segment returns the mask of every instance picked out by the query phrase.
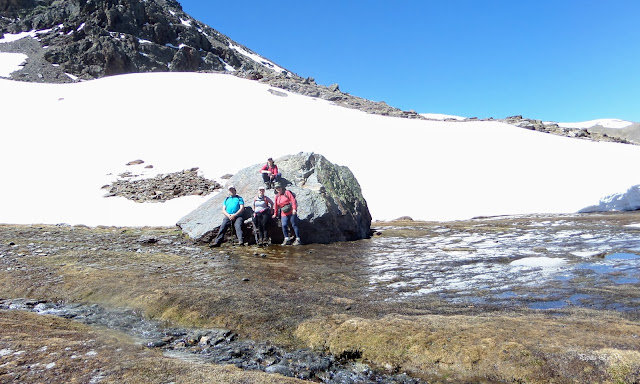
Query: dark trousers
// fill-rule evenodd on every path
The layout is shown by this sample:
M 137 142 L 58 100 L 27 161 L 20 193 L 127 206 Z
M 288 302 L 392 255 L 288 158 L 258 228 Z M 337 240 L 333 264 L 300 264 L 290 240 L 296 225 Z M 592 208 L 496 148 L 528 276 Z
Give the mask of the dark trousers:
M 268 232 L 267 230 L 270 217 L 270 210 L 268 209 L 261 213 L 257 213 L 253 220 L 257 235 L 259 239 L 264 240 L 268 239 Z
M 296 238 L 299 238 L 298 219 L 297 214 L 293 214 L 288 216 L 282 215 L 281 216 L 282 230 L 285 237 L 289 237 L 289 233 L 288 226 L 290 223 L 293 228 L 294 232 Z
M 220 227 L 217 235 L 214 241 L 215 244 L 221 244 L 223 240 L 226 231 L 232 223 L 230 219 L 225 216 Z M 243 233 L 242 229 L 243 219 L 241 216 L 235 219 L 233 223 L 235 228 L 237 237 L 239 242 L 243 244 Z
M 271 180 L 272 182 L 276 182 L 280 181 L 281 173 L 278 173 L 276 176 L 275 174 L 272 180 L 271 178 L 272 174 L 270 173 L 262 173 L 263 181 L 266 183 L 270 181 Z

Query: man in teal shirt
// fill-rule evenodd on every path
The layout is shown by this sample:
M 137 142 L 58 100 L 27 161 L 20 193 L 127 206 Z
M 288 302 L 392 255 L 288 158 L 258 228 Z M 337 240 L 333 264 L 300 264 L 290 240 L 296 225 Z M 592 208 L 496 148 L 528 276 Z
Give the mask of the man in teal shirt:
M 237 195 L 235 187 L 231 184 L 228 188 L 229 192 L 229 196 L 224 201 L 222 211 L 225 216 L 220 227 L 217 235 L 212 245 L 210 246 L 219 247 L 223 240 L 225 232 L 232 223 L 234 224 L 239 245 L 244 245 L 242 226 L 243 222 L 244 202 L 243 198 Z

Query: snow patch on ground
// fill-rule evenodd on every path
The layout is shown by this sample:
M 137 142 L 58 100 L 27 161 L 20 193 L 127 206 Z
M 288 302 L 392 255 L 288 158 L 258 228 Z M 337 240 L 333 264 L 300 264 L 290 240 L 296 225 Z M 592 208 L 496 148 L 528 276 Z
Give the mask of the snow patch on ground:
M 24 54 L 18 53 L 0 53 L 0 77 L 8 77 L 14 72 L 22 69 L 24 64 L 28 58 L 28 56 Z
M 563 266 L 567 264 L 567 260 L 562 258 L 538 257 L 529 257 L 515 260 L 510 263 L 513 266 L 534 267 L 547 268 L 555 268 Z
M 616 193 L 603 197 L 598 204 L 586 207 L 578 211 L 581 213 L 610 211 L 631 211 L 640 209 L 640 185 L 636 185 L 631 187 L 624 192 Z
M 462 121 L 466 119 L 467 118 L 459 116 L 442 114 L 430 113 L 421 113 L 420 115 L 428 119 L 435 120 L 439 120 L 443 121 L 447 119 Z

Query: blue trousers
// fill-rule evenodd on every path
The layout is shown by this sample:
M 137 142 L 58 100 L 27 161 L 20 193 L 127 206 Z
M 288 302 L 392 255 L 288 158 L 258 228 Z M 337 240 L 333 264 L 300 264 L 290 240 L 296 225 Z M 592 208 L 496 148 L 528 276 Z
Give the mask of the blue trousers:
M 295 238 L 299 238 L 298 219 L 297 214 L 293 214 L 288 216 L 282 215 L 281 216 L 282 230 L 285 237 L 289 237 L 288 225 L 290 222 L 295 234 Z
M 214 241 L 215 244 L 221 244 L 223 240 L 226 231 L 231 224 L 231 220 L 225 216 L 220 227 L 217 235 Z M 243 233 L 242 229 L 243 219 L 241 215 L 234 220 L 234 225 L 236 232 L 237 237 L 239 242 L 243 243 Z

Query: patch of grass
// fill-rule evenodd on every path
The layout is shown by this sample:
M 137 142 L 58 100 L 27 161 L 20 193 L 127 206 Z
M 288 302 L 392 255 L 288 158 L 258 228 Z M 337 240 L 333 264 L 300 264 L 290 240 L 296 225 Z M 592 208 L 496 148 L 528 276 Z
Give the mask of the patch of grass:
M 575 314 L 566 318 L 552 318 L 538 315 L 518 316 L 409 316 L 389 315 L 377 320 L 352 317 L 341 315 L 315 319 L 301 324 L 295 334 L 310 347 L 327 350 L 336 355 L 359 351 L 363 360 L 390 371 L 402 370 L 427 379 L 449 377 L 457 381 L 482 381 L 546 383 L 560 377 L 579 382 L 610 382 L 633 383 L 640 379 L 640 340 L 632 335 L 640 334 L 640 324 L 614 316 L 596 319 Z

